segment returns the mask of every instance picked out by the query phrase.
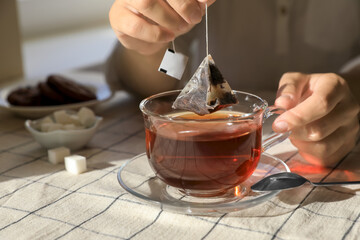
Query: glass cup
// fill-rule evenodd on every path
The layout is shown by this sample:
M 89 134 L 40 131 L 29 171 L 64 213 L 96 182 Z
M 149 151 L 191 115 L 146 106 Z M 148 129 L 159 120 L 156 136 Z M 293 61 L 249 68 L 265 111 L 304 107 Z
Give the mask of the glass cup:
M 143 100 L 140 105 L 144 120 L 146 137 L 146 152 L 149 163 L 159 179 L 187 196 L 206 197 L 220 196 L 236 187 L 250 177 L 256 168 L 263 151 L 284 140 L 289 136 L 288 132 L 280 134 L 275 133 L 262 141 L 262 129 L 264 121 L 274 114 L 281 114 L 284 110 L 273 107 L 269 107 L 267 102 L 256 95 L 239 91 L 234 91 L 239 103 L 210 114 L 201 116 L 191 112 L 171 108 L 180 91 L 176 90 L 153 95 Z

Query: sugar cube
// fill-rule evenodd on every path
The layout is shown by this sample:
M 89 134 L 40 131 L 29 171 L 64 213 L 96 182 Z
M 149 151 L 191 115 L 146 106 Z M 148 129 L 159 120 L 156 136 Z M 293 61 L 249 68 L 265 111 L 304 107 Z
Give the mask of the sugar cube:
M 87 170 L 86 159 L 84 156 L 76 155 L 73 155 L 65 157 L 65 167 L 68 172 L 72 174 L 79 174 L 84 172 Z
M 76 114 L 72 114 L 71 116 L 70 114 L 70 119 L 71 123 L 77 126 L 78 126 L 82 125 L 80 121 L 79 116 Z
M 46 117 L 41 120 L 41 124 L 50 123 L 54 123 L 54 121 L 48 116 Z
M 41 131 L 44 132 L 49 132 L 57 130 L 61 130 L 63 127 L 63 125 L 58 123 L 42 123 L 41 126 Z
M 48 159 L 50 163 L 55 164 L 61 163 L 65 161 L 64 160 L 65 157 L 70 155 L 70 149 L 69 149 L 65 147 L 58 147 L 60 148 L 56 148 L 50 149 L 48 151 Z
M 79 125 L 81 126 L 75 126 L 75 130 L 80 130 L 85 129 L 85 126 Z
M 78 114 L 80 121 L 81 122 L 83 126 L 87 127 L 91 127 L 95 123 L 96 119 L 94 112 L 88 108 L 84 107 L 83 107 L 79 110 Z
M 56 111 L 53 113 L 55 120 L 56 123 L 65 124 L 69 124 L 73 123 L 73 119 L 71 119 L 70 115 L 64 110 L 58 110 L 60 111 Z
M 63 130 L 75 130 L 77 126 L 76 126 L 73 124 L 66 124 L 64 125 L 63 126 Z

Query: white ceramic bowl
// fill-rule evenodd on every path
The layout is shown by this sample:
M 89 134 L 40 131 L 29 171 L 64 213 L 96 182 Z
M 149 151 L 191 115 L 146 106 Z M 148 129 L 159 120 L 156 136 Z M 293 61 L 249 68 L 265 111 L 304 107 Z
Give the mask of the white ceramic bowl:
M 96 115 L 96 120 L 94 125 L 89 128 L 78 130 L 59 130 L 48 132 L 42 132 L 36 129 L 35 125 L 37 120 L 26 120 L 25 125 L 26 129 L 30 132 L 37 142 L 43 146 L 44 148 L 49 149 L 60 147 L 66 147 L 72 150 L 76 150 L 81 148 L 85 146 L 89 142 L 96 131 L 99 125 L 103 118 Z

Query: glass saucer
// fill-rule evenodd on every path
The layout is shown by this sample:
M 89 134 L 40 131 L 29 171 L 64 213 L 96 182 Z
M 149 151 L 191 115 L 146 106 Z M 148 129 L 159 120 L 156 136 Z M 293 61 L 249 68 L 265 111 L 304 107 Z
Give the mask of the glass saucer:
M 257 182 L 266 176 L 281 172 L 290 172 L 288 166 L 281 160 L 267 153 L 263 153 L 258 164 L 257 168 L 251 177 L 240 185 L 228 191 L 223 195 L 216 197 L 207 197 L 209 198 L 187 196 L 177 189 L 170 186 L 160 180 L 154 173 L 148 162 L 147 155 L 144 153 L 133 158 L 127 162 L 119 169 L 117 177 L 120 184 L 124 189 L 133 195 L 165 210 L 191 215 L 215 215 L 237 211 L 257 205 L 266 201 L 277 195 L 281 191 L 264 192 L 256 193 L 251 191 L 250 187 Z

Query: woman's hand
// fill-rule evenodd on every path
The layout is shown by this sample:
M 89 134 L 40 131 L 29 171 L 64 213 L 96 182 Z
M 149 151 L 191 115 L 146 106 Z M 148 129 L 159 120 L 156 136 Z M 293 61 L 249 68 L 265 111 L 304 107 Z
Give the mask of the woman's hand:
M 165 48 L 169 42 L 173 40 L 178 36 L 187 32 L 196 24 L 200 22 L 205 12 L 205 3 L 207 2 L 209 7 L 216 0 L 116 0 L 113 5 L 109 13 L 110 23 L 119 40 L 124 47 L 134 50 L 143 55 L 151 55 Z
M 298 148 L 300 154 L 307 160 L 312 163 L 322 165 L 334 165 L 354 147 L 359 130 L 359 121 L 358 117 L 359 109 L 359 105 L 354 98 L 345 80 L 334 73 L 319 74 L 285 73 L 281 79 L 279 84 L 278 95 L 274 105 L 284 108 L 288 110 L 277 118 L 273 125 L 274 131 L 278 132 L 291 131 L 290 139 L 294 146 Z

